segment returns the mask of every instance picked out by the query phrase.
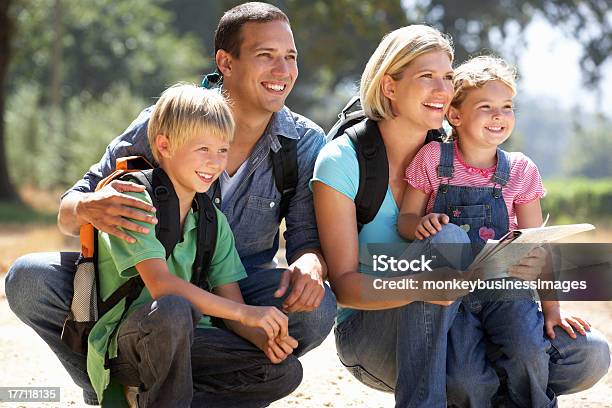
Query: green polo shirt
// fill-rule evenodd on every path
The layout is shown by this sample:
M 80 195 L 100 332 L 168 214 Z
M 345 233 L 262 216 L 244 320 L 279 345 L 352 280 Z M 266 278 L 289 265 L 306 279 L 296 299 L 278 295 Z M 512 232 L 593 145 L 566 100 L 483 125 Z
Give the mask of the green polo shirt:
M 105 300 L 130 278 L 139 274 L 134 265 L 149 259 L 165 259 L 165 250 L 161 242 L 156 239 L 154 227 L 146 234 L 137 233 L 125 231 L 136 239 L 136 243 L 131 244 L 121 239 L 103 232 L 98 232 L 98 266 L 100 277 L 100 296 Z M 110 359 L 117 356 L 116 333 L 113 339 L 109 339 L 122 314 L 125 301 L 122 300 L 99 320 L 93 328 L 88 338 L 87 370 L 91 381 L 100 402 L 104 401 L 105 405 L 119 406 L 123 401 L 122 388 L 116 384 L 109 388 L 110 371 L 104 369 L 105 355 L 108 347 Z M 208 283 L 210 290 L 218 286 L 238 281 L 247 276 L 236 249 L 233 235 L 225 216 L 216 208 L 218 223 L 216 247 L 207 274 Z M 170 273 L 186 281 L 190 281 L 196 252 L 198 214 L 190 210 L 184 222 L 182 239 L 175 247 L 167 262 Z M 141 294 L 133 303 L 126 316 L 153 298 L 145 287 Z M 205 314 L 196 326 L 200 328 L 212 328 L 211 318 Z M 125 193 L 150 203 L 151 199 L 146 191 L 142 193 Z M 141 222 L 132 221 L 150 227 Z

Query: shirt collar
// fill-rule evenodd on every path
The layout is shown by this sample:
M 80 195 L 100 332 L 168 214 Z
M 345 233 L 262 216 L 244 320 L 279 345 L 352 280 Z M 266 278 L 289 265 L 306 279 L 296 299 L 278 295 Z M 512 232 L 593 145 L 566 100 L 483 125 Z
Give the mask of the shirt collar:
M 267 128 L 264 133 L 269 141 L 271 150 L 276 153 L 281 147 L 278 136 L 283 136 L 292 139 L 299 139 L 299 135 L 296 129 L 296 125 L 290 110 L 286 107 L 283 107 L 280 111 L 274 112 Z

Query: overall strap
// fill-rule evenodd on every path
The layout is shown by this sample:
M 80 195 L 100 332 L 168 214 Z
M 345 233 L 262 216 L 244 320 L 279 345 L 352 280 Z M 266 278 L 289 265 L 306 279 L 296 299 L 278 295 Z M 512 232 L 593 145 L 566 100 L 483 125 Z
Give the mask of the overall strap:
M 493 197 L 498 198 L 502 197 L 502 188 L 507 184 L 509 180 L 510 168 L 510 161 L 508 153 L 501 149 L 497 147 L 497 161 L 496 170 L 491 179 L 495 183 L 495 187 L 493 189 Z
M 454 143 L 440 143 L 440 162 L 437 168 L 437 173 L 438 177 L 442 179 L 446 179 L 445 181 L 440 183 L 439 190 L 442 193 L 446 193 L 448 190 L 448 180 L 453 177 L 454 169 Z
M 297 146 L 297 140 L 281 136 L 278 137 L 281 147 L 277 152 L 272 152 L 272 160 L 275 183 L 278 190 L 281 194 L 279 217 L 281 221 L 287 214 L 291 199 L 295 196 L 298 179 Z
M 191 282 L 204 290 L 208 290 L 207 277 L 207 272 L 212 261 L 217 241 L 217 232 L 218 226 L 215 208 L 210 198 L 205 193 L 198 193 L 194 199 L 193 210 L 198 212 L 197 245 L 195 261 L 193 266 Z
M 389 178 L 389 165 L 384 143 L 376 121 L 367 119 L 347 129 L 346 132 L 355 147 L 359 166 L 359 187 L 354 200 L 356 208 L 356 212 L 358 231 L 366 224 L 372 221 L 378 212 L 384 200 L 388 188 Z
M 509 154 L 503 150 L 497 147 L 497 163 L 496 170 L 491 180 L 497 184 L 505 186 L 509 180 L 510 172 L 510 161 Z
M 454 168 L 453 162 L 454 158 L 454 143 L 440 143 L 440 150 L 441 148 L 440 157 L 440 162 L 437 168 L 437 173 L 440 178 L 453 178 Z

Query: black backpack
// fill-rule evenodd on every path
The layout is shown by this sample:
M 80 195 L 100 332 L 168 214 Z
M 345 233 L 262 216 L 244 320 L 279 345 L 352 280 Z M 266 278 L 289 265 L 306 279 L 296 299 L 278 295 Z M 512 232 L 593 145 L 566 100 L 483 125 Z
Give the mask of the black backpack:
M 384 200 L 388 186 L 389 179 L 387 154 L 377 122 L 366 118 L 365 114 L 361 107 L 359 97 L 355 96 L 348 102 L 339 115 L 339 119 L 325 137 L 328 142 L 346 133 L 355 147 L 359 166 L 359 186 L 354 201 L 355 202 L 358 231 L 366 224 L 372 221 L 378 212 Z M 444 128 L 429 130 L 426 137 L 425 144 L 434 141 L 442 141 L 447 137 Z
M 61 338 L 73 351 L 86 355 L 89 333 L 98 320 L 125 298 L 125 303 L 121 320 L 135 299 L 139 297 L 145 285 L 139 275 L 131 278 L 114 292 L 108 299 L 102 300 L 100 293 L 100 278 L 98 269 L 97 230 L 90 224 L 81 226 L 81 253 L 78 260 L 74 281 L 74 294 L 70 311 L 65 320 Z M 135 181 L 145 186 L 157 211 L 156 215 L 159 221 L 155 227 L 156 237 L 163 244 L 167 259 L 181 238 L 179 202 L 172 184 L 166 173 L 160 168 L 150 169 L 151 166 L 142 156 L 117 159 L 117 169 L 110 175 L 99 183 L 96 191 L 116 179 Z M 195 285 L 207 290 L 207 271 L 213 258 L 217 237 L 217 219 L 215 209 L 209 197 L 205 194 L 195 194 L 193 209 L 199 213 L 196 256 L 191 281 Z M 118 329 L 118 324 L 112 334 Z

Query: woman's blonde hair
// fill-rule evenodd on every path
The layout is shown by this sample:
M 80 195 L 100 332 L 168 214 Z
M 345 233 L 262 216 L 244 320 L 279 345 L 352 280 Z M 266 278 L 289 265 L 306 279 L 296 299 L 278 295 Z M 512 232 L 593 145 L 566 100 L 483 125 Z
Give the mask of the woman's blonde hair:
M 455 69 L 453 82 L 454 88 L 454 96 L 450 105 L 457 109 L 465 99 L 469 91 L 475 89 L 480 88 L 492 81 L 499 81 L 505 84 L 512 90 L 513 96 L 516 95 L 516 87 L 517 71 L 515 67 L 508 64 L 502 59 L 494 56 L 477 56 L 463 63 Z
M 373 120 L 389 119 L 394 117 L 390 101 L 382 92 L 382 79 L 387 73 L 395 80 L 399 80 L 407 66 L 416 58 L 430 51 L 443 51 L 448 55 L 452 63 L 454 52 L 451 38 L 443 34 L 434 28 L 423 25 L 410 25 L 393 31 L 385 36 L 369 60 L 361 78 L 360 89 L 360 97 L 362 106 L 367 117 Z
M 164 91 L 155 106 L 148 123 L 148 139 L 155 160 L 159 163 L 160 159 L 155 142 L 157 135 L 165 135 L 169 140 L 171 152 L 175 151 L 191 139 L 196 134 L 206 134 L 218 137 L 229 144 L 233 139 L 235 125 L 228 101 L 220 91 L 215 89 L 206 89 L 194 84 L 186 84 L 180 83 L 172 86 Z

